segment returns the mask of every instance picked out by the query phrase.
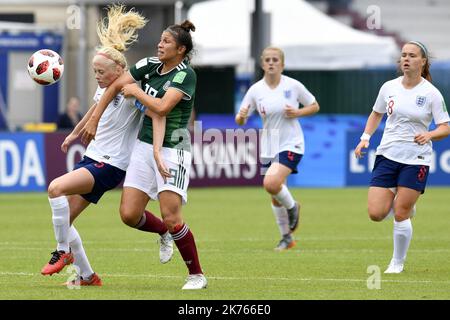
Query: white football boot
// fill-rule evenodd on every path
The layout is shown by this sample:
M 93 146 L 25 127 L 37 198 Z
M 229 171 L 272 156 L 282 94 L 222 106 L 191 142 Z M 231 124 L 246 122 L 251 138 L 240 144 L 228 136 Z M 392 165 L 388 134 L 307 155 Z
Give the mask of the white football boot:
M 189 290 L 202 289 L 207 287 L 207 281 L 206 277 L 202 274 L 192 274 L 187 277 L 185 285 L 181 288 L 184 290 Z
M 402 272 L 404 267 L 403 263 L 401 263 L 392 259 L 388 267 L 384 272 L 386 274 L 397 274 Z
M 162 235 L 159 241 L 160 243 L 160 251 L 159 253 L 160 261 L 163 265 L 164 264 L 170 261 L 173 255 L 173 240 L 171 235 L 168 230 L 166 233 Z

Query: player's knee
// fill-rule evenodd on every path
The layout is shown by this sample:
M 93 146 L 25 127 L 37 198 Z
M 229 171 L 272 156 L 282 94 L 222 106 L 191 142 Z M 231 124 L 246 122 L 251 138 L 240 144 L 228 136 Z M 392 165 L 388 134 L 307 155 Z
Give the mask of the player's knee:
M 182 223 L 181 215 L 180 210 L 181 209 L 176 206 L 163 206 L 165 207 L 161 207 L 161 211 L 164 223 L 171 233 L 175 228 L 176 226 Z
M 125 215 L 121 214 L 121 218 L 123 223 L 131 227 L 135 227 L 138 223 L 140 221 L 138 221 L 133 217 L 129 215 Z
M 273 179 L 267 177 L 267 176 L 264 178 L 263 185 L 264 189 L 269 193 L 273 195 L 279 194 L 281 187 L 282 186 Z
M 167 215 L 167 214 L 163 216 L 163 222 L 169 231 L 169 232 L 174 233 L 177 227 L 183 224 L 183 220 L 181 216 L 181 213 L 176 213 L 178 214 L 171 214 Z
M 173 232 L 178 224 L 181 224 L 181 221 L 177 221 L 180 219 L 176 219 L 175 216 L 168 216 L 163 218 L 163 222 L 169 231 L 169 232 Z
M 120 216 L 123 223 L 131 227 L 135 227 L 139 222 L 140 218 L 136 218 L 136 216 L 131 208 L 128 206 L 121 205 L 120 208 Z
M 408 205 L 396 204 L 395 209 L 395 217 L 397 221 L 402 221 L 409 218 L 413 207 L 412 207 Z
M 373 221 L 378 222 L 383 220 L 386 215 L 378 209 L 377 208 L 373 208 L 369 206 L 368 208 L 368 212 L 369 218 Z
M 384 217 L 381 216 L 376 214 L 371 214 L 369 211 L 369 218 L 373 221 L 378 222 L 382 221 Z
M 48 191 L 48 195 L 51 199 L 52 198 L 58 197 L 63 195 L 63 189 L 61 183 L 58 182 L 58 180 L 54 180 L 49 184 Z

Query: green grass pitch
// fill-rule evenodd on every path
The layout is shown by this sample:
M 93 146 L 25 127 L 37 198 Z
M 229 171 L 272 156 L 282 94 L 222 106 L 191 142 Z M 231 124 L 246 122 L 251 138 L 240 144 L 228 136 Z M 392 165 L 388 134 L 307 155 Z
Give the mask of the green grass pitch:
M 302 204 L 300 227 L 296 232 L 297 246 L 291 250 L 279 253 L 272 250 L 280 238 L 267 195 L 261 187 L 249 188 L 214 188 L 189 190 L 189 202 L 183 209 L 184 217 L 195 236 L 202 266 L 209 282 L 206 290 L 185 292 L 181 289 L 188 271 L 176 249 L 172 261 L 165 265 L 159 264 L 157 235 L 134 230 L 121 222 L 118 212 L 121 191 L 107 192 L 98 205 L 89 207 L 75 223 L 93 267 L 103 280 L 103 287 L 85 287 L 70 290 L 61 284 L 70 276 L 65 269 L 59 274 L 49 277 L 40 276 L 40 269 L 48 260 L 55 244 L 48 201 L 46 193 L 0 194 L 0 299 L 159 299 L 166 300 L 271 299 L 278 300 L 325 299 L 450 299 L 450 225 L 448 199 L 450 188 L 428 188 L 417 204 L 417 216 L 413 220 L 414 233 L 404 272 L 397 275 L 383 275 L 392 254 L 392 220 L 376 223 L 369 220 L 366 212 L 367 188 L 331 189 L 292 189 L 293 194 Z M 381 275 L 379 289 L 368 287 L 376 273 L 368 272 L 368 266 L 380 267 Z M 147 207 L 159 215 L 158 203 L 152 201 Z

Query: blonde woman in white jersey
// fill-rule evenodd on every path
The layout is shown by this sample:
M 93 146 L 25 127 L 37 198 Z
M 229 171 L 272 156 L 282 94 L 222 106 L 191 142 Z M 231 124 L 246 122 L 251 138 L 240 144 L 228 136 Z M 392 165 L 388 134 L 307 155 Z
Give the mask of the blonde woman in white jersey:
M 394 247 L 392 260 L 384 273 L 399 273 L 403 271 L 405 261 L 412 235 L 412 226 L 410 218 L 415 213 L 415 204 L 425 188 L 432 156 L 432 141 L 436 141 L 447 137 L 449 133 L 449 117 L 444 100 L 441 94 L 431 83 L 431 76 L 429 72 L 430 63 L 426 47 L 418 41 L 410 41 L 403 46 L 400 61 L 400 69 L 403 75 L 393 80 L 384 83 L 381 88 L 358 145 L 355 150 L 356 157 L 363 157 L 362 149 L 368 147 L 370 138 L 377 128 L 385 113 L 387 113 L 386 124 L 381 142 L 376 151 L 376 158 L 368 193 L 368 209 L 369 217 L 374 221 L 383 221 L 389 214 L 394 214 L 394 220 L 393 243 Z M 429 131 L 429 127 L 433 119 L 436 125 L 434 130 Z
M 143 117 L 141 112 L 135 107 L 135 99 L 126 99 L 122 94 L 118 94 L 113 101 L 109 104 L 100 121 L 95 140 L 89 144 L 82 160 L 75 166 L 74 170 L 57 178 L 50 183 L 48 190 L 48 195 L 51 209 L 57 248 L 52 254 L 52 259 L 43 267 L 41 274 L 48 275 L 60 272 L 65 266 L 73 262 L 80 268 L 80 285 L 87 285 L 102 286 L 100 276 L 93 272 L 86 255 L 79 235 L 72 223 L 81 212 L 92 203 L 96 204 L 105 192 L 116 187 L 124 177 Z M 127 62 L 122 52 L 137 39 L 136 31 L 144 27 L 147 21 L 139 14 L 131 10 L 126 13 L 124 5 L 112 5 L 108 11 L 108 21 L 102 21 L 97 30 L 102 46 L 98 48 L 92 62 L 93 68 L 98 85 L 94 98 L 95 102 L 80 122 L 66 138 L 61 146 L 61 151 L 66 152 L 71 143 L 78 137 L 81 130 L 89 118 L 107 87 L 128 69 Z M 163 230 L 158 229 L 163 222 L 158 218 L 151 219 L 154 228 L 163 234 L 167 233 L 167 229 Z M 159 123 L 160 132 L 164 132 L 164 124 L 163 119 L 149 112 L 153 120 Z
M 280 251 L 292 248 L 296 243 L 292 236 L 298 225 L 300 206 L 293 198 L 286 185 L 286 179 L 292 173 L 297 173 L 297 167 L 305 151 L 303 132 L 297 118 L 311 115 L 319 111 L 319 106 L 314 96 L 298 81 L 283 75 L 284 63 L 284 54 L 281 49 L 274 47 L 267 47 L 262 51 L 261 63 L 264 74 L 263 79 L 252 85 L 244 97 L 239 111 L 235 119 L 237 124 L 241 125 L 245 124 L 249 115 L 256 110 L 263 119 L 263 133 L 261 137 L 261 159 L 267 169 L 263 183 L 265 190 L 271 195 L 272 207 L 282 238 L 274 250 Z M 299 108 L 300 103 L 303 107 Z

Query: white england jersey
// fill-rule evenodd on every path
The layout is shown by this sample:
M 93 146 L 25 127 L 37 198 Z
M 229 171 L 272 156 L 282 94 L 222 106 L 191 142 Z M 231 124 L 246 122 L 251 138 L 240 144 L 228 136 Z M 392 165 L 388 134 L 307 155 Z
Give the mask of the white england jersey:
M 280 83 L 275 89 L 271 89 L 263 79 L 252 85 L 246 94 L 241 104 L 241 108 L 249 106 L 249 115 L 256 110 L 262 118 L 263 122 L 263 131 L 261 137 L 261 152 L 260 156 L 263 158 L 273 158 L 279 153 L 285 151 L 290 151 L 299 154 L 304 154 L 305 149 L 303 132 L 298 118 L 286 118 L 284 108 L 288 105 L 298 109 L 299 103 L 305 106 L 312 104 L 316 99 L 305 87 L 302 83 L 289 77 L 282 75 Z
M 383 84 L 376 100 L 373 110 L 379 113 L 387 113 L 387 120 L 382 139 L 376 151 L 376 155 L 382 155 L 391 160 L 402 163 L 412 165 L 430 165 L 432 154 L 432 143 L 431 141 L 424 145 L 420 145 L 414 142 L 414 136 L 427 131 L 433 119 L 436 125 L 448 122 L 450 120 L 444 100 L 441 94 L 430 82 L 423 78 L 421 82 L 412 89 L 405 89 L 401 82 L 404 76 L 401 76 Z
M 122 94 L 118 94 L 114 99 L 107 107 L 100 119 L 95 137 L 89 144 L 84 155 L 96 161 L 107 163 L 122 170 L 126 170 L 128 166 L 130 158 L 137 136 L 139 130 L 141 126 L 143 115 L 134 105 L 135 98 L 125 98 Z M 98 87 L 93 99 L 97 104 L 107 88 L 102 88 Z

